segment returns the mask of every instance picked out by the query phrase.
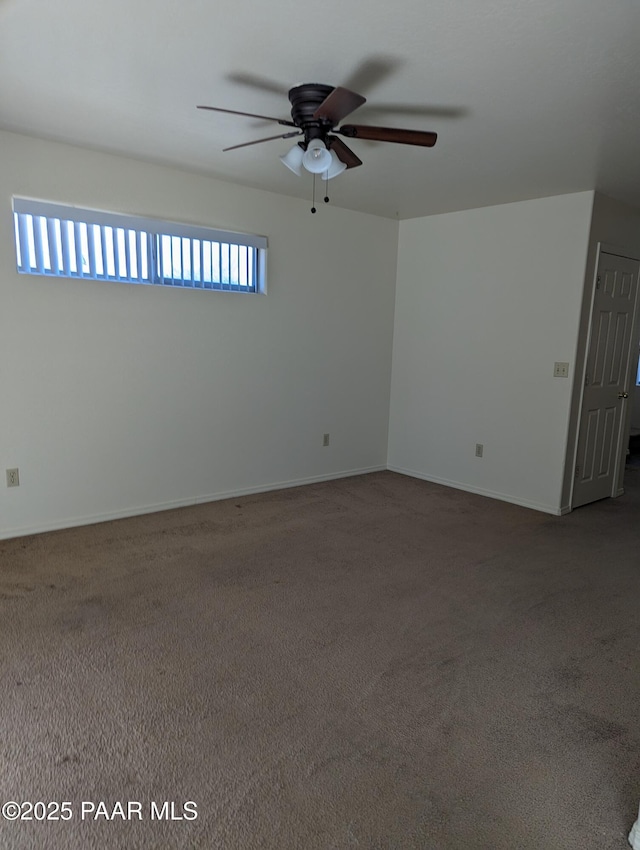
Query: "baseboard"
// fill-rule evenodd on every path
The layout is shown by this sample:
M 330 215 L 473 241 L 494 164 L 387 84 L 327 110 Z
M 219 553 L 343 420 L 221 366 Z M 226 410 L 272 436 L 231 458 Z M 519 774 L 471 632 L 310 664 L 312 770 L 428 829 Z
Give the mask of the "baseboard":
M 301 486 L 387 470 L 385 465 L 371 467 L 347 470 L 302 478 L 213 493 L 184 499 L 134 507 L 122 510 L 71 518 L 28 526 L 0 530 L 0 540 L 9 539 L 53 531 L 105 522 L 217 501 Z
M 477 487 L 459 482 L 430 475 L 425 474 L 417 471 L 390 465 L 387 468 L 391 471 L 417 478 L 433 483 L 506 502 L 523 507 L 558 516 L 562 514 L 562 509 L 554 506 L 530 501 L 499 492 Z

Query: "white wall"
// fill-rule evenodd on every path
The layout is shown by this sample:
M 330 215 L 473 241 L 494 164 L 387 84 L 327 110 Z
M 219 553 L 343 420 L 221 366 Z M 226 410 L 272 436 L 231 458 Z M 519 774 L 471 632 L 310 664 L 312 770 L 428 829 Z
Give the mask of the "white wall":
M 554 513 L 561 510 L 561 491 L 593 194 L 587 192 L 404 221 L 400 225 L 390 420 L 389 465 L 392 469 Z M 554 360 L 571 363 L 569 379 L 552 377 Z M 484 444 L 484 458 L 475 458 L 475 443 Z
M 0 396 L 3 405 L 0 420 L 0 536 L 4 537 L 237 493 L 386 467 L 389 398 L 398 223 L 322 205 L 314 217 L 305 202 L 219 182 L 199 175 L 3 132 L 0 137 Z M 166 290 L 162 288 L 21 276 L 15 272 L 11 194 L 198 223 L 267 235 L 269 241 L 267 296 Z M 18 466 L 22 485 L 11 490 L 4 486 L 4 468 Z M 321 448 L 322 433 L 331 432 L 331 447 Z

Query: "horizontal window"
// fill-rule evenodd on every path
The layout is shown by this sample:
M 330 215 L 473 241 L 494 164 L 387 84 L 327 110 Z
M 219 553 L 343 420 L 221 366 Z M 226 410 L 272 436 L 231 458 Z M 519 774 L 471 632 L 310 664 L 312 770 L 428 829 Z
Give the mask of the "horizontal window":
M 60 277 L 80 278 L 220 291 L 260 292 L 265 290 L 266 238 L 196 226 L 18 198 L 13 198 L 17 268 L 20 273 Z

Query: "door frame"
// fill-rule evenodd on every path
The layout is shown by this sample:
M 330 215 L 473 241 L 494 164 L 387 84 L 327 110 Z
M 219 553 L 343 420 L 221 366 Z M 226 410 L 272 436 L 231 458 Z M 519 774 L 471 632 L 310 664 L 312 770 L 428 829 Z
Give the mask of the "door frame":
M 574 442 L 571 467 L 572 473 L 576 466 L 584 397 L 586 375 L 593 321 L 593 314 L 599 265 L 602 253 L 608 254 L 640 262 L 640 256 L 635 251 L 599 241 L 596 245 L 596 251 L 589 300 L 588 322 L 586 330 L 586 343 L 583 349 L 579 371 L 576 367 L 576 378 L 580 379 L 578 414 L 575 424 Z M 632 404 L 627 404 L 624 415 L 621 419 L 619 428 L 616 467 L 611 496 L 613 498 L 620 496 L 624 493 L 623 482 L 624 478 L 626 451 L 624 447 L 628 441 L 630 431 Z M 629 344 L 629 357 L 632 351 L 637 351 L 640 343 L 640 295 L 636 303 Z M 571 474 L 569 504 L 569 511 L 573 509 L 573 501 L 575 482 L 575 475 Z

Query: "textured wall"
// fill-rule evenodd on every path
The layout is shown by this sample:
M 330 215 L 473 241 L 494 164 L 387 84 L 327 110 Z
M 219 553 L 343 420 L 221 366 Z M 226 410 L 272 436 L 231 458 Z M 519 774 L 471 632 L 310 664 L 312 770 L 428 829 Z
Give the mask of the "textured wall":
M 391 403 L 389 467 L 554 513 L 560 509 L 560 496 L 593 195 L 587 192 L 405 221 L 400 226 Z M 553 378 L 554 361 L 570 362 L 569 379 Z M 484 444 L 484 458 L 475 458 L 475 443 Z
M 0 132 L 0 303 L 0 398 L 0 470 L 20 467 L 21 487 L 0 489 L 0 537 L 234 493 L 381 467 L 386 465 L 391 355 L 398 223 L 323 205 L 314 217 L 305 202 L 227 184 L 191 173 Z M 15 272 L 11 194 L 265 234 L 269 240 L 267 296 L 166 290 L 162 288 L 20 276 Z M 322 448 L 322 433 L 331 432 L 330 448 Z

